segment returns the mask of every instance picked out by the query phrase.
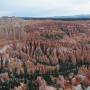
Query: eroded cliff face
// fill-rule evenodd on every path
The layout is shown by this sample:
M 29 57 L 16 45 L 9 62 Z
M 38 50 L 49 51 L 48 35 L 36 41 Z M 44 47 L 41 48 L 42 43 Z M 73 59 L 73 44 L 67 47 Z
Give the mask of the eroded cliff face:
M 24 21 L 20 19 L 15 18 L 8 18 L 4 17 L 4 18 L 0 23 L 0 82 L 1 88 L 0 90 L 4 89 L 5 90 L 13 88 L 20 89 L 26 90 L 25 87 L 32 90 L 37 90 L 39 84 L 41 84 L 44 86 L 40 89 L 45 89 L 48 85 L 53 86 L 52 89 L 54 89 L 53 87 L 58 88 L 59 85 L 62 90 L 64 88 L 65 90 L 68 89 L 72 90 L 72 88 L 75 84 L 75 88 L 76 86 L 82 83 L 82 86 L 90 86 L 90 21 L 54 21 L 50 20 L 42 21 Z M 45 83 L 47 83 L 46 85 L 45 87 Z
M 76 65 L 80 63 L 90 63 L 90 34 L 89 36 L 90 31 L 90 27 L 87 27 L 87 22 L 83 23 L 85 22 L 80 23 L 78 22 L 69 22 L 59 21 L 61 22 L 53 21 L 43 21 L 37 22 L 37 21 L 33 23 L 28 24 L 30 23 L 28 22 L 24 27 L 24 32 L 27 33 L 26 36 L 23 36 L 24 40 L 25 41 L 21 42 L 23 43 L 18 45 L 14 43 L 13 48 L 9 53 L 10 58 L 13 58 L 14 60 L 11 59 L 12 62 L 10 64 L 11 67 L 10 68 L 14 67 L 11 65 L 13 61 L 16 63 L 14 68 L 15 70 L 16 66 L 18 71 L 24 72 L 22 71 L 24 70 L 19 68 L 24 68 L 23 65 L 24 63 L 27 68 L 28 73 L 35 73 L 36 71 L 40 71 L 40 73 L 51 73 L 60 71 L 61 68 L 70 64 L 71 65 Z M 18 61 L 22 62 L 20 63 L 19 63 L 18 67 L 17 67 Z
M 21 40 L 25 35 L 24 28 L 25 24 L 26 24 L 24 20 L 19 18 L 13 17 L 0 17 L 0 39 L 13 40 Z
M 29 55 L 33 57 L 37 60 L 37 58 L 45 56 L 50 60 L 47 60 L 47 62 L 43 59 L 38 61 L 44 62 L 48 64 L 55 65 L 61 62 L 70 61 L 74 64 L 77 62 L 82 61 L 86 61 L 86 62 L 88 61 L 89 63 L 90 57 L 89 58 L 90 51 L 90 47 L 89 45 L 90 37 L 87 33 L 87 30 L 89 34 L 90 33 L 86 28 L 86 27 L 81 24 L 82 25 L 75 23 L 53 23 L 47 22 L 49 23 L 40 23 L 32 26 L 28 26 L 27 30 L 28 34 L 27 38 L 26 39 L 26 44 L 25 44 L 27 48 L 26 49 L 27 53 L 29 53 Z M 34 30 L 32 28 L 33 26 Z
M 58 66 L 61 64 L 71 64 L 75 65 L 79 63 L 90 63 L 90 43 L 89 29 L 85 29 L 87 28 L 81 24 L 75 23 L 69 23 L 63 22 L 65 23 L 57 22 L 41 22 L 39 23 L 35 23 L 32 25 L 25 26 L 27 34 L 27 38 L 26 36 L 25 41 L 22 48 L 22 52 L 27 55 L 28 55 L 29 61 L 33 63 L 34 70 L 38 70 L 44 73 L 49 71 L 49 65 L 51 70 L 52 67 L 53 69 L 51 72 L 54 70 L 54 72 L 59 70 L 60 67 Z

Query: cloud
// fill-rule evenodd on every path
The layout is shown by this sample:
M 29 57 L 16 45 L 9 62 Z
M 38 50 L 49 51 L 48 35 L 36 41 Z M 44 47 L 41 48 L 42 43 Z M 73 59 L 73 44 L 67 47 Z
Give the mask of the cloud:
M 90 14 L 90 1 L 86 1 L 88 2 L 80 3 L 76 4 L 74 8 L 75 12 L 77 12 L 77 14 Z
M 3 15 L 8 15 L 12 16 L 10 15 L 21 16 L 51 16 L 66 15 L 79 14 L 83 13 L 81 14 L 86 13 L 90 13 L 90 8 L 89 4 L 90 6 L 90 1 L 88 0 L 0 0 L 0 13 L 1 17 Z
M 9 11 L 0 11 L 0 16 L 7 16 L 11 14 Z
M 70 2 L 68 2 L 69 0 L 54 0 L 52 1 L 52 0 L 3 0 L 2 4 L 3 2 L 4 8 L 9 9 L 9 10 L 16 9 L 18 10 L 18 9 L 30 9 L 30 8 L 44 8 L 44 9 L 60 8 L 60 7 L 70 6 Z M 6 4 L 4 5 L 4 4 Z M 6 6 L 5 5 L 6 5 Z
M 87 3 L 85 3 L 77 5 L 76 10 L 79 11 L 86 12 L 90 13 L 90 1 Z

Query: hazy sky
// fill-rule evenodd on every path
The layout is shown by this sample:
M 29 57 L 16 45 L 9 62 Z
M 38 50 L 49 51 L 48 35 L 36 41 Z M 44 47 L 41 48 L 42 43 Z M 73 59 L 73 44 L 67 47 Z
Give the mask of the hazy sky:
M 65 15 L 63 16 L 69 15 L 84 14 L 90 14 L 90 0 L 0 0 L 0 16 L 61 16 Z

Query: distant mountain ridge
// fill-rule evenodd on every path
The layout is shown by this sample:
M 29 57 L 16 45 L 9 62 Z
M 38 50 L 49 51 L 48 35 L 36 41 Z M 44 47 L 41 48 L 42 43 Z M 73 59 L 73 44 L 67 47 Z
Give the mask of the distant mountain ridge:
M 55 20 L 90 20 L 90 14 L 80 14 L 82 15 L 78 15 L 66 16 L 53 16 L 49 17 L 51 16 L 47 17 L 48 16 L 44 17 L 28 17 L 30 16 L 26 17 L 13 17 L 15 16 L 10 17 L 6 16 L 0 17 L 0 21 L 3 20 L 14 20 L 12 19 L 16 20 L 17 18 L 17 20 L 21 19 L 28 20 L 44 20 L 48 19 Z
M 37 19 L 44 20 L 48 19 L 59 20 L 90 20 L 90 14 L 86 14 L 88 15 L 78 15 L 66 16 L 57 16 L 45 17 L 19 17 L 25 20 L 39 20 Z
M 54 16 L 54 18 L 90 18 L 90 14 L 85 14 L 87 15 L 78 15 L 66 16 Z

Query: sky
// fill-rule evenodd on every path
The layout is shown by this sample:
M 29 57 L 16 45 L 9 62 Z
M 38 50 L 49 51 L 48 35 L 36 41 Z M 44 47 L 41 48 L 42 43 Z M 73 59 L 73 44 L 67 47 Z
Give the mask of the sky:
M 55 16 L 62 16 L 77 15 L 86 14 L 90 14 L 90 0 L 0 0 L 0 16 L 13 16 L 24 17 L 22 16 L 31 17 L 40 17 Z

